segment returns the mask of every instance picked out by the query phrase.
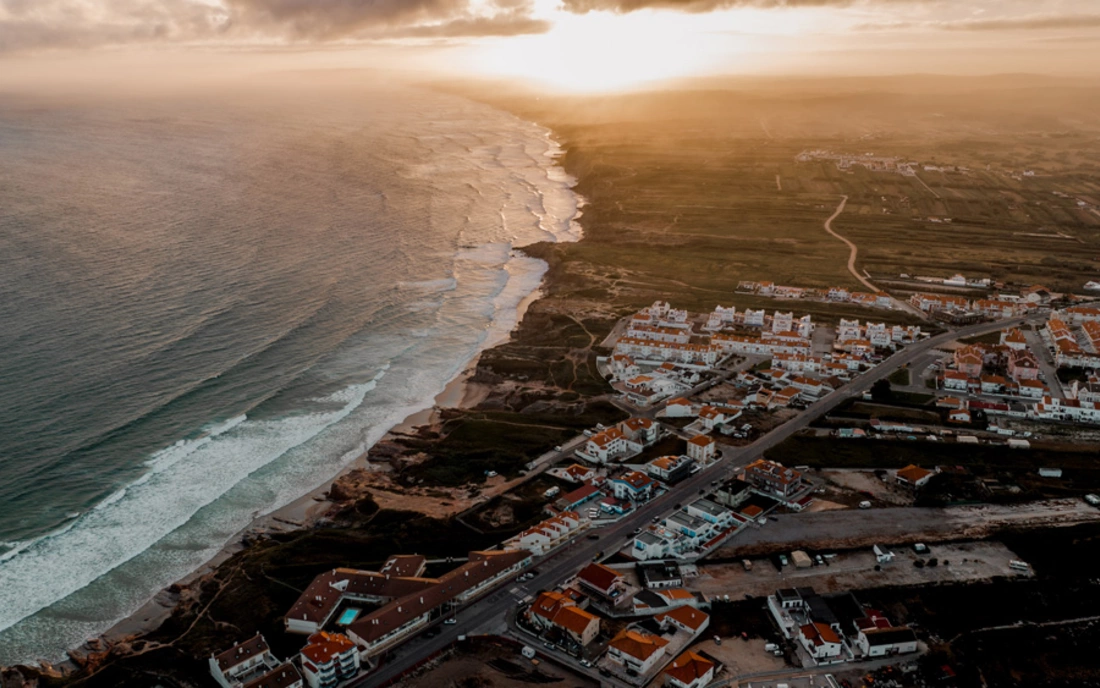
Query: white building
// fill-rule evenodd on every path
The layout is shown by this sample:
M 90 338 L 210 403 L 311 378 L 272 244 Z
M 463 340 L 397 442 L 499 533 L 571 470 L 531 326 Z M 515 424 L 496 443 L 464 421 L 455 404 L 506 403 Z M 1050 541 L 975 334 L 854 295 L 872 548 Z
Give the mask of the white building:
M 360 658 L 357 646 L 348 638 L 341 634 L 319 632 L 309 637 L 308 644 L 301 652 L 300 663 L 305 681 L 312 688 L 333 688 L 340 682 L 350 679 L 358 673 L 360 666 Z
M 504 541 L 503 546 L 507 549 L 521 549 L 528 550 L 536 556 L 540 556 L 563 544 L 576 535 L 587 526 L 587 521 L 582 521 L 578 512 L 564 511 L 556 516 L 546 520 Z

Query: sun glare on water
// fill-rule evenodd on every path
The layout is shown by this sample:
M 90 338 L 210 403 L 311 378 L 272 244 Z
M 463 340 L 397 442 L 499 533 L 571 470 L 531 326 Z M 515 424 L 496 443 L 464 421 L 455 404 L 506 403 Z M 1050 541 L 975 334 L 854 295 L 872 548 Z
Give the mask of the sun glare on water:
M 618 90 L 650 82 L 702 72 L 713 66 L 713 51 L 709 41 L 681 17 L 668 13 L 639 12 L 628 15 L 594 13 L 561 17 L 550 32 L 540 35 L 513 38 L 483 47 L 475 61 L 476 69 L 488 73 L 540 81 L 561 89 L 583 92 Z M 724 52 L 728 54 L 730 46 L 727 38 Z

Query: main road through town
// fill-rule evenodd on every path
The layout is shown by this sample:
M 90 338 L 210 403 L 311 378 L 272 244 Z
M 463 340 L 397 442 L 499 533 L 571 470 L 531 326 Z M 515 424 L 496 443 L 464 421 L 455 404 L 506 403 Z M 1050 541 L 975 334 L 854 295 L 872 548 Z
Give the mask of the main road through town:
M 678 503 L 686 502 L 706 491 L 712 481 L 725 478 L 736 470 L 806 427 L 848 399 L 870 390 L 873 384 L 913 361 L 929 350 L 957 339 L 982 335 L 1022 324 L 1029 318 L 1019 317 L 950 330 L 901 349 L 881 363 L 809 406 L 793 419 L 769 432 L 745 447 L 724 449 L 721 458 L 642 506 L 613 525 L 598 530 L 599 538 L 592 541 L 582 536 L 536 562 L 538 576 L 520 585 L 513 578 L 458 612 L 456 624 L 440 626 L 444 631 L 432 638 L 419 635 L 392 651 L 380 668 L 350 686 L 381 686 L 457 640 L 458 636 L 506 628 L 509 616 L 517 609 L 517 603 L 531 591 L 550 589 L 562 582 L 588 562 L 619 550 L 633 537 L 634 530 L 645 526 L 654 518 L 673 511 Z M 607 678 L 578 667 L 582 671 L 606 683 Z M 512 594 L 518 584 L 521 594 Z

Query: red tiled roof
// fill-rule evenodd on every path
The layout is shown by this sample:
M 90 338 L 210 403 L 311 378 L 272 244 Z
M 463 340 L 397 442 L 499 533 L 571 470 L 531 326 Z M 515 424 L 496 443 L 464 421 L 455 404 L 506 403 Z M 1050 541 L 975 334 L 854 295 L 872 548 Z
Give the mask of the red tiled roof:
M 706 623 L 709 617 L 706 613 L 689 605 L 685 605 L 676 608 L 671 611 L 657 615 L 654 620 L 662 623 L 665 618 L 669 618 L 690 629 L 696 631 Z M 691 597 L 690 592 L 687 596 Z
M 686 651 L 678 657 L 673 662 L 664 672 L 684 684 L 689 684 L 704 677 L 715 668 L 715 664 L 695 653 L 690 651 Z
M 667 645 L 668 641 L 658 636 L 642 631 L 624 629 L 617 634 L 608 645 L 625 654 L 643 661 L 647 659 L 660 649 Z
M 606 566 L 596 563 L 590 563 L 578 573 L 578 578 L 582 581 L 601 591 L 608 591 L 618 580 L 622 579 L 622 575 L 618 572 Z
M 309 643 L 300 653 L 315 664 L 325 664 L 331 661 L 336 657 L 345 653 L 355 648 L 355 644 L 348 638 L 341 634 L 321 632 L 309 636 Z
M 214 659 L 223 673 L 268 651 L 269 647 L 262 634 L 258 633 L 254 636 L 217 655 Z

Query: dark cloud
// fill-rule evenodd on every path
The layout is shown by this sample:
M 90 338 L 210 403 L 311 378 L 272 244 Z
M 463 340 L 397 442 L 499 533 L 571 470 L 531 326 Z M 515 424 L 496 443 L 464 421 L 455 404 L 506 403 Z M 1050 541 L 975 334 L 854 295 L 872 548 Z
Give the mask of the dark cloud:
M 862 24 L 854 28 L 863 31 L 891 31 L 917 29 L 966 32 L 1067 29 L 1083 29 L 1100 27 L 1100 13 L 1086 15 L 1036 15 L 1007 18 L 969 19 L 935 22 L 918 22 L 906 21 Z

